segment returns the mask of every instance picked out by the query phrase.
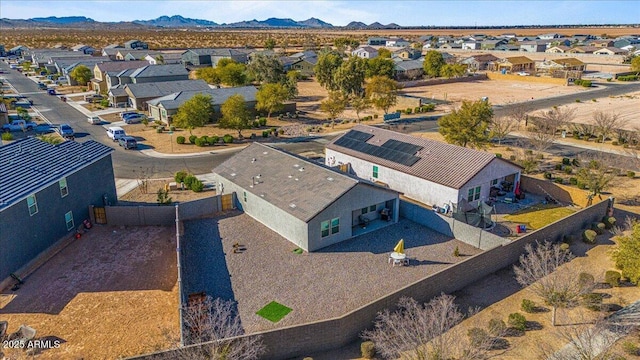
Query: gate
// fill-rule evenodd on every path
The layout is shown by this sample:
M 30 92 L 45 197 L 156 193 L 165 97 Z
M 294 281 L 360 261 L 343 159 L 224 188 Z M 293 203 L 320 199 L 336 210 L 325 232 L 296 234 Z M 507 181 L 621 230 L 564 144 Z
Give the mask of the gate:
M 107 224 L 106 212 L 104 207 L 94 207 L 94 214 L 95 222 L 98 224 Z
M 221 196 L 222 210 L 229 210 L 234 209 L 233 198 L 233 194 L 226 194 Z

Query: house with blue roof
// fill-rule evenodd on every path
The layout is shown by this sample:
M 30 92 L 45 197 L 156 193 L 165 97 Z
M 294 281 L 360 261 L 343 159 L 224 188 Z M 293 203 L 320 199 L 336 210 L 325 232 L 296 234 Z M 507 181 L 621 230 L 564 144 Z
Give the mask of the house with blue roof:
M 89 205 L 100 206 L 117 202 L 116 188 L 111 156 L 113 149 L 95 141 L 78 142 L 68 141 L 55 145 L 50 144 L 33 137 L 28 137 L 0 147 L 0 163 L 3 170 L 0 174 L 0 252 L 0 285 L 13 274 L 20 276 L 20 269 L 25 267 L 40 254 L 60 240 L 73 236 L 76 230 L 85 219 L 89 219 Z

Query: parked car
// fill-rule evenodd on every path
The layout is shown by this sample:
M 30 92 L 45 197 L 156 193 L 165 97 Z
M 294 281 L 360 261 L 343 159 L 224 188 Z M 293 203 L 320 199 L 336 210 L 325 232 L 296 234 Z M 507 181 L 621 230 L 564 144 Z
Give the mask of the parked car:
M 38 83 L 38 88 L 42 90 L 47 90 L 47 85 L 45 83 L 39 82 Z
M 10 123 L 2 126 L 2 130 L 5 132 L 11 132 L 22 131 L 24 130 L 29 131 L 35 129 L 38 125 L 34 122 L 28 122 L 24 120 L 14 120 Z
M 90 103 L 98 102 L 104 99 L 105 98 L 101 95 L 99 94 L 92 94 L 90 95 L 85 95 L 84 100 Z
M 118 142 L 119 146 L 123 147 L 125 150 L 130 149 L 136 149 L 137 147 L 137 142 L 135 138 L 131 136 L 124 136 L 119 138 Z
M 126 115 L 123 119 L 126 124 L 130 124 L 139 123 L 144 119 L 147 117 L 143 114 L 132 114 L 130 115 Z
M 96 116 L 89 116 L 87 120 L 88 120 L 89 123 L 93 125 L 97 124 L 101 124 L 102 120 L 100 117 Z
M 107 135 L 113 142 L 117 141 L 121 138 L 127 136 L 124 130 L 120 127 L 109 127 L 107 130 Z
M 522 71 L 523 72 L 518 72 L 517 75 L 522 76 L 530 76 L 530 74 L 526 72 Z
M 137 112 L 133 111 L 124 111 L 126 112 L 121 112 L 119 115 L 121 119 L 124 119 L 125 116 L 134 114 L 138 114 Z
M 61 124 L 57 129 L 57 131 L 63 138 L 73 140 L 74 138 L 74 131 L 72 127 L 68 124 Z
M 56 93 L 55 89 L 48 89 L 47 91 L 49 95 L 56 95 Z

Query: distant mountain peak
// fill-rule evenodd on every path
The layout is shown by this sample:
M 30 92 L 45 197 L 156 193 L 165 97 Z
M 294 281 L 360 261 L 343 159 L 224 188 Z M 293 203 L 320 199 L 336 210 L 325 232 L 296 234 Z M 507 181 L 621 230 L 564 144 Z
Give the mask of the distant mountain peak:
M 159 17 L 155 19 L 147 20 L 134 20 L 133 23 L 144 25 L 162 27 L 204 27 L 217 26 L 218 24 L 212 21 L 199 19 L 186 18 L 182 16 L 178 15 L 169 16 L 165 15 Z
M 48 17 L 41 17 L 28 19 L 35 22 L 45 22 L 59 24 L 69 24 L 83 22 L 94 22 L 93 19 L 82 16 L 75 16 L 61 17 L 52 16 Z

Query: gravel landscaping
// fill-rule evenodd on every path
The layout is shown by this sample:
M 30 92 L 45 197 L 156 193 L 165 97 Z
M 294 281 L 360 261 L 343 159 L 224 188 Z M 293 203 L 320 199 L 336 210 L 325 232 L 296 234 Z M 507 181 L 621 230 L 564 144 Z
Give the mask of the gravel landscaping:
M 220 218 L 189 221 L 184 223 L 185 235 L 182 241 L 183 261 L 183 278 L 186 295 L 193 292 L 204 291 L 211 295 L 236 300 L 243 325 L 248 333 L 340 316 L 402 287 L 462 260 L 467 256 L 477 254 L 480 250 L 405 219 L 398 223 L 312 253 L 294 254 L 295 245 L 245 214 L 233 210 Z M 273 324 L 255 313 L 273 300 L 293 310 L 279 322 Z M 388 263 L 388 255 L 401 238 L 405 240 L 406 253 L 412 260 L 410 266 L 394 267 Z M 246 250 L 234 253 L 234 243 L 242 244 Z M 457 245 L 463 256 L 453 257 L 453 251 Z

